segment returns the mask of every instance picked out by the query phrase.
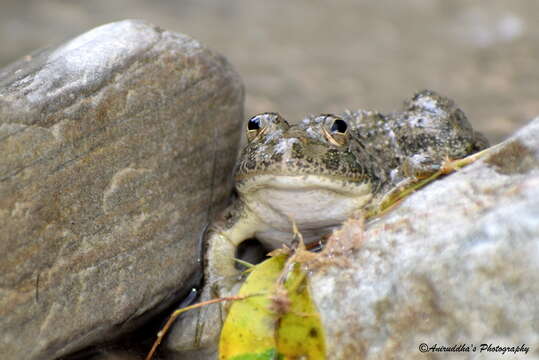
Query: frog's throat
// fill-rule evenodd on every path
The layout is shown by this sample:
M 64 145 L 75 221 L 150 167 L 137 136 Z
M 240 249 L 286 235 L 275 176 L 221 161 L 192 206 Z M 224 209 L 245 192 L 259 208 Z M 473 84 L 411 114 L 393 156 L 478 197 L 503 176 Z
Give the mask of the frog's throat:
M 293 192 L 322 190 L 336 193 L 342 196 L 359 197 L 363 197 L 370 194 L 371 190 L 371 184 L 367 182 L 360 182 L 342 177 L 322 175 L 278 175 L 261 174 L 243 179 L 236 183 L 236 188 L 240 194 L 247 194 L 255 192 L 264 188 L 273 188 L 273 189 Z
M 353 183 L 317 175 L 287 176 L 268 176 L 257 177 L 255 181 L 242 183 L 238 188 L 240 196 L 251 214 L 257 219 L 252 229 L 255 237 L 269 248 L 275 248 L 292 240 L 292 221 L 296 224 L 306 243 L 319 240 L 349 217 L 365 207 L 372 198 L 371 183 Z

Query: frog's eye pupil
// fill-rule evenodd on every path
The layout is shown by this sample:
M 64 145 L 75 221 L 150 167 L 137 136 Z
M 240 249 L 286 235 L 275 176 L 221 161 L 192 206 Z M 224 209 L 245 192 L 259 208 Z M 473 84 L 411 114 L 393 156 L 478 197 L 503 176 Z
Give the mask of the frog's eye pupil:
M 334 133 L 339 133 L 344 134 L 347 130 L 347 124 L 344 120 L 340 119 L 336 119 L 333 123 L 331 127 L 331 132 Z
M 260 119 L 261 118 L 257 117 L 259 116 L 251 118 L 248 122 L 248 130 L 259 130 L 260 128 Z

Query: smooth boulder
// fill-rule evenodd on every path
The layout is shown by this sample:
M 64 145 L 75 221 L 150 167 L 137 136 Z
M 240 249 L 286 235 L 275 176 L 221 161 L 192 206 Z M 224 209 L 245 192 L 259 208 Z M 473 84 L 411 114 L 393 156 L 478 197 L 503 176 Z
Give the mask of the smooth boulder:
M 243 112 L 244 87 L 239 76 L 226 60 L 185 35 L 169 32 L 144 22 L 127 20 L 98 27 L 59 46 L 36 52 L 0 70 L 0 272 L 0 355 L 7 360 L 53 359 L 116 336 L 135 327 L 186 292 L 200 278 L 199 239 L 209 220 L 224 204 L 231 188 L 231 175 L 237 151 Z

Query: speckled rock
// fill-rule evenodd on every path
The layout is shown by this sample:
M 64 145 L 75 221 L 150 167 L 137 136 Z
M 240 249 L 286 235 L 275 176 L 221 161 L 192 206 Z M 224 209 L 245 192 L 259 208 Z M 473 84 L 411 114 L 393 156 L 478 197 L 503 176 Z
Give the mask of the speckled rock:
M 354 223 L 347 224 L 339 235 L 339 241 L 361 243 L 358 250 L 346 256 L 346 261 L 320 269 L 311 280 L 314 299 L 321 312 L 326 331 L 329 359 L 501 359 L 503 354 L 492 350 L 497 346 L 527 349 L 529 353 L 519 352 L 516 358 L 539 360 L 539 117 L 497 149 L 478 162 L 434 183 L 410 196 L 391 213 L 367 226 L 364 231 Z M 421 343 L 426 347 L 463 345 L 464 352 L 420 352 Z M 491 351 L 481 350 L 482 344 L 492 345 Z M 515 358 L 508 349 L 504 356 Z
M 128 330 L 160 308 L 167 305 L 198 278 L 198 239 L 208 220 L 223 204 L 231 188 L 230 176 L 237 149 L 243 113 L 243 88 L 239 76 L 223 58 L 186 36 L 166 31 L 140 21 L 123 21 L 99 27 L 59 46 L 30 55 L 0 71 L 0 265 L 0 353 L 5 360 L 53 359 Z

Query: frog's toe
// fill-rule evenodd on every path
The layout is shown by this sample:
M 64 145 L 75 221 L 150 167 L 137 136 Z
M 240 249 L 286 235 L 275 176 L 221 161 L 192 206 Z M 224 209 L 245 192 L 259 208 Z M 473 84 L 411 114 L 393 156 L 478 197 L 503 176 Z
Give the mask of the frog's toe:
M 428 177 L 441 169 L 441 166 L 444 161 L 442 160 L 436 160 L 429 156 L 426 156 L 422 154 L 416 154 L 416 155 L 406 158 L 403 162 L 400 168 L 400 171 L 404 178 L 414 178 L 419 179 Z
M 166 341 L 166 348 L 174 352 L 185 353 L 196 351 L 217 351 L 217 348 L 221 329 L 225 314 L 224 304 L 217 303 L 201 307 L 184 313 L 176 322 L 173 326 L 171 332 Z M 211 299 L 210 289 L 204 289 L 198 302 L 206 301 Z

